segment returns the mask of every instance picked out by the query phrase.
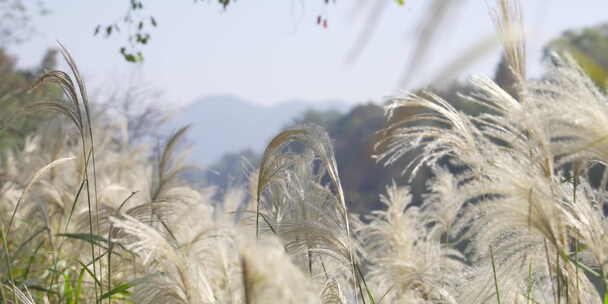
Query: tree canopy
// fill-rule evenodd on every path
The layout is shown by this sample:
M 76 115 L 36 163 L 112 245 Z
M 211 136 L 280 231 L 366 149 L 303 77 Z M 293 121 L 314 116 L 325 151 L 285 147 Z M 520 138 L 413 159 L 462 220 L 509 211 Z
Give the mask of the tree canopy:
M 604 89 L 608 89 L 608 24 L 602 24 L 597 26 L 586 28 L 579 31 L 571 30 L 565 32 L 559 37 L 551 41 L 545 49 L 546 54 L 553 51 L 560 53 L 568 52 L 581 67 L 598 86 Z
M 31 107 L 32 104 L 39 101 L 57 99 L 61 97 L 61 91 L 54 87 L 46 86 L 42 86 L 32 89 L 36 81 L 46 70 L 55 68 L 57 62 L 56 57 L 58 52 L 49 49 L 38 66 L 30 69 L 21 70 L 16 67 L 16 58 L 8 55 L 4 50 L 0 48 L 0 151 L 22 147 L 27 136 L 36 130 L 41 124 L 45 123 L 45 119 L 48 115 L 33 111 Z

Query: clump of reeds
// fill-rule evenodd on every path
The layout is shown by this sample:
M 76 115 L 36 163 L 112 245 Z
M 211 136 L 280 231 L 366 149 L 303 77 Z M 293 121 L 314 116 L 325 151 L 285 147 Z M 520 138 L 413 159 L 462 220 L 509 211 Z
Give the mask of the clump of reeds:
M 62 101 L 41 102 L 34 106 L 63 113 L 72 124 L 59 123 L 26 140 L 25 150 L 8 154 L 0 187 L 0 301 L 8 303 L 62 302 L 215 303 L 605 303 L 608 277 L 608 222 L 604 213 L 608 173 L 599 182 L 591 182 L 590 168 L 608 164 L 608 99 L 568 57 L 551 57 L 546 78 L 526 81 L 521 14 L 515 2 L 502 0 L 495 16 L 505 47 L 505 61 L 515 82 L 504 88 L 484 76 L 470 79 L 475 91 L 464 99 L 484 109 L 479 115 L 464 114 L 453 104 L 428 91 L 395 98 L 386 109 L 389 125 L 382 131 L 378 159 L 388 165 L 407 155 L 418 155 L 403 169 L 413 175 L 425 165 L 434 173 L 422 202 L 413 202 L 407 187 L 388 185 L 386 194 L 379 194 L 386 208 L 363 216 L 349 213 L 330 139 L 321 128 L 308 125 L 285 130 L 270 141 L 258 172 L 252 172 L 249 189 L 232 189 L 222 202 L 214 201 L 214 189 L 192 189 L 178 178 L 184 165 L 176 147 L 187 128 L 180 129 L 164 143 L 157 158 L 151 158 L 148 146 L 130 144 L 123 124 L 113 121 L 103 125 L 91 119 L 93 110 L 73 59 L 63 50 L 74 76 L 52 71 L 40 81 L 52 81 L 64 89 L 67 97 Z

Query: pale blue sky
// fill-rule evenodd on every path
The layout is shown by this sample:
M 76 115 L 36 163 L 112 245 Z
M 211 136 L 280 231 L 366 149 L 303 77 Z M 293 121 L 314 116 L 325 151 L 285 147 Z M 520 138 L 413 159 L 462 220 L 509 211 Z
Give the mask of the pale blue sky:
M 36 19 L 35 25 L 40 33 L 28 42 L 10 49 L 19 56 L 20 65 L 27 66 L 39 61 L 46 48 L 54 46 L 57 39 L 71 51 L 91 87 L 99 86 L 110 81 L 119 83 L 135 75 L 144 82 L 162 91 L 167 104 L 179 106 L 208 95 L 231 94 L 262 104 L 271 104 L 292 99 L 302 99 L 314 102 L 330 99 L 338 99 L 353 103 L 382 98 L 399 92 L 398 81 L 414 41 L 411 37 L 424 15 L 428 0 L 407 0 L 404 8 L 390 3 L 374 36 L 356 63 L 347 65 L 345 59 L 364 23 L 365 11 L 358 12 L 353 5 L 357 0 L 337 0 L 337 5 L 323 6 L 320 0 L 239 0 L 224 11 L 214 1 L 168 0 L 148 0 L 146 12 L 155 16 L 160 26 L 152 32 L 150 44 L 143 49 L 146 59 L 142 65 L 128 64 L 118 54 L 118 49 L 127 39 L 122 35 L 107 40 L 91 36 L 96 24 L 106 24 L 122 16 L 127 8 L 128 0 L 54 0 L 44 2 L 52 14 Z M 540 73 L 540 51 L 543 44 L 566 29 L 593 25 L 608 21 L 608 1 L 521 0 L 529 35 L 529 64 L 532 74 Z M 426 64 L 420 67 L 408 89 L 412 89 L 433 79 L 437 71 L 478 40 L 493 33 L 494 29 L 487 11 L 487 0 L 459 0 L 465 2 L 448 20 L 449 30 L 439 36 Z M 463 73 L 492 74 L 498 57 L 497 49 Z M 316 25 L 316 17 L 320 12 L 329 17 L 329 29 L 324 29 Z

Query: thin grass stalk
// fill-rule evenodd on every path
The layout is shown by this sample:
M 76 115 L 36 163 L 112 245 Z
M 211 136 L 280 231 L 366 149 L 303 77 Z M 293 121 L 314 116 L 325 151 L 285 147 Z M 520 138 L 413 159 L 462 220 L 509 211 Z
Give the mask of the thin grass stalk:
M 528 275 L 528 287 L 526 292 L 526 296 L 527 302 L 529 304 L 531 301 L 531 294 L 533 285 L 532 272 L 532 264 L 531 260 L 529 260 Z
M 578 182 L 578 176 L 576 168 L 573 168 L 573 204 L 576 204 L 576 198 Z M 579 267 L 575 267 L 576 291 L 577 300 L 578 304 L 580 304 L 580 297 L 579 276 Z M 575 256 L 574 259 L 577 263 L 578 261 L 578 255 L 579 251 L 578 244 L 578 239 L 574 238 L 574 252 Z
M 557 304 L 560 304 L 561 302 L 561 297 L 562 289 L 561 282 L 563 275 L 560 268 L 559 252 L 556 251 L 556 272 L 557 292 L 557 300 L 556 298 Z
M 579 261 L 576 261 L 569 257 L 568 258 L 569 262 L 572 262 L 576 267 L 580 267 L 583 270 L 596 277 L 597 278 L 601 278 L 602 275 L 588 266 L 584 264 Z
M 379 304 L 381 304 L 384 298 L 393 290 L 394 286 L 395 285 L 393 285 L 389 287 L 379 300 L 378 303 Z
M 0 230 L 0 235 L 2 238 L 2 242 L 4 249 L 5 253 L 4 254 L 7 268 L 8 278 L 11 283 L 13 282 L 12 273 L 12 264 L 10 254 L 8 248 L 8 242 L 6 236 L 5 230 L 4 227 L 1 232 Z
M 26 245 L 34 239 L 40 234 L 43 232 L 47 231 L 49 229 L 46 227 L 40 229 L 35 232 L 19 245 L 19 246 L 13 255 L 18 256 L 19 252 L 24 249 Z
M 34 251 L 32 255 L 31 255 L 23 275 L 22 277 L 22 281 L 27 281 L 29 274 L 30 268 L 31 270 L 31 265 L 33 265 L 35 259 L 38 252 L 42 247 L 44 245 L 44 241 L 41 241 L 38 245 Z
M 2 284 L 0 284 L 0 296 L 2 300 L 6 299 L 6 295 L 4 289 L 4 285 Z
M 247 263 L 245 260 L 241 255 L 240 259 L 240 263 L 242 275 L 243 289 L 243 298 L 245 302 L 245 304 L 249 304 L 252 303 L 251 294 L 251 287 L 249 283 L 249 272 L 246 263 Z
M 52 269 L 51 267 L 52 273 L 49 280 L 48 285 L 45 289 L 51 291 L 54 285 L 56 284 L 60 284 L 57 282 L 56 281 L 59 276 L 57 264 L 57 260 L 53 260 Z
M 88 207 L 89 231 L 89 232 L 92 236 L 94 234 L 93 230 L 92 211 L 91 206 L 89 185 L 88 178 L 85 180 L 86 184 L 87 197 Z M 96 266 L 95 259 L 96 261 L 95 250 L 95 246 L 92 241 L 91 243 L 90 241 L 91 249 L 91 258 L 93 262 L 93 275 L 97 278 Z M 98 293 L 96 285 L 95 287 L 94 285 L 95 303 L 98 303 Z M 99 293 L 102 293 L 102 290 L 100 290 Z
M 68 99 L 72 104 L 73 108 L 61 105 L 57 103 L 51 108 L 69 117 L 75 124 L 79 131 L 80 139 L 82 143 L 82 153 L 84 161 L 83 172 L 83 183 L 86 183 L 86 188 L 89 222 L 89 231 L 91 235 L 98 234 L 93 227 L 93 201 L 96 212 L 95 219 L 96 227 L 99 228 L 99 208 L 97 198 L 96 176 L 94 148 L 94 139 L 92 129 L 92 123 L 89 106 L 88 98 L 85 85 L 79 72 L 74 60 L 64 46 L 58 42 L 62 55 L 68 64 L 76 80 L 77 86 L 66 73 L 58 71 L 54 71 L 44 74 L 35 85 L 36 86 L 48 80 L 60 85 Z M 89 177 L 89 160 L 88 155 L 91 155 L 91 164 L 93 168 L 93 191 L 91 188 Z M 103 285 L 98 292 L 97 286 L 94 285 L 95 303 L 99 303 L 98 299 L 98 295 L 103 292 Z M 96 262 L 95 245 L 91 243 L 91 259 Z M 95 262 L 93 264 L 93 273 L 96 277 L 97 271 L 97 266 Z M 87 135 L 90 142 L 90 150 L 87 146 Z M 79 100 L 83 101 L 81 106 Z M 80 94 L 76 93 L 77 88 Z M 84 111 L 85 119 L 82 112 Z M 92 193 L 94 197 L 91 199 Z M 99 253 L 101 254 L 100 248 Z
M 605 274 L 603 270 L 603 267 L 600 267 L 600 273 L 602 278 L 602 282 L 604 290 L 604 294 L 603 299 L 605 304 L 608 304 L 608 281 L 605 276 Z
M 325 277 L 326 280 L 329 280 L 329 276 L 325 265 L 323 261 L 322 256 L 319 255 L 318 258 L 319 256 L 320 263 L 322 267 Z
M 89 126 L 90 136 L 90 154 L 92 157 L 93 176 L 94 182 L 93 186 L 94 190 L 94 196 L 95 216 L 97 225 L 96 226 L 99 230 L 99 215 L 97 199 L 95 168 L 93 141 L 92 132 L 90 128 L 91 120 L 88 121 Z M 84 174 L 86 177 L 86 187 L 88 207 L 90 230 L 90 234 L 99 234 L 93 228 L 93 224 L 91 202 L 91 193 L 89 175 L 89 171 L 88 169 L 89 165 L 88 161 L 85 161 L 84 166 Z M 92 258 L 94 261 L 96 257 L 94 244 L 91 243 L 92 254 Z M 86 158 L 86 154 L 87 155 L 85 146 L 84 133 L 82 137 L 83 143 L 83 154 Z M 98 297 L 98 293 L 95 287 L 95 303 L 99 303 Z M 96 274 L 96 263 L 93 263 L 93 273 Z M 99 295 L 103 294 L 103 286 L 100 286 Z M 87 109 L 87 118 L 90 119 L 89 115 Z M 101 268 L 100 270 L 100 275 L 101 277 Z M 104 279 L 100 277 L 100 280 Z
M 497 300 L 497 304 L 499 304 L 501 303 L 500 299 L 500 295 L 498 281 L 497 277 L 496 268 L 494 257 L 493 250 L 492 246 L 489 247 L 490 251 L 491 263 L 492 267 L 494 283 L 495 283 L 495 288 Z
M 307 255 L 308 263 L 309 273 L 312 279 L 313 274 L 312 269 L 312 253 L 310 249 L 311 248 L 307 248 Z
M 64 232 L 67 232 L 69 224 L 70 224 L 72 216 L 81 193 L 84 187 L 85 183 L 84 179 L 81 183 L 73 201 L 69 216 L 64 227 Z
M 554 284 L 552 272 L 552 268 L 550 262 L 549 253 L 547 244 L 546 239 L 543 239 L 544 246 L 546 259 L 548 272 L 549 272 L 550 281 L 551 281 L 552 292 L 554 296 L 557 296 L 556 290 Z
M 99 208 L 97 198 L 96 168 L 95 163 L 94 141 L 92 129 L 92 123 L 88 101 L 88 96 L 86 92 L 86 88 L 75 62 L 70 54 L 64 46 L 60 44 L 64 58 L 66 59 L 76 79 L 84 107 L 90 144 L 90 153 L 92 162 L 93 176 L 93 185 L 95 208 L 96 226 L 99 230 Z M 92 226 L 90 189 L 89 174 L 88 170 L 89 162 L 85 161 L 84 173 L 86 177 L 87 200 L 89 209 L 90 231 L 91 234 L 95 234 Z M 84 136 L 83 132 L 82 135 L 84 156 L 86 157 Z M 91 244 L 93 261 L 95 258 L 95 254 L 94 250 L 95 246 Z M 95 288 L 95 302 L 99 303 L 96 287 Z M 96 264 L 93 262 L 93 273 L 96 274 Z M 100 286 L 99 294 L 103 294 L 103 285 Z M 103 279 L 100 271 L 100 280 Z
M 111 281 L 111 275 L 112 267 L 111 260 L 112 252 L 114 244 L 112 240 L 111 234 L 113 230 L 113 224 L 112 222 L 108 231 L 107 241 L 108 241 L 108 252 L 107 256 L 108 266 L 108 270 L 107 285 L 108 291 L 112 290 Z M 121 204 L 115 213 L 115 216 L 119 216 L 118 215 L 122 209 L 126 204 L 137 192 L 132 192 Z M 112 296 L 108 297 L 108 303 L 110 304 L 111 302 L 111 297 Z
M 359 266 L 356 264 L 357 267 L 356 267 L 362 282 L 363 282 L 367 294 L 372 304 L 373 304 L 377 303 L 375 301 L 372 293 L 368 286 L 364 276 Z M 365 303 L 364 295 L 362 293 L 362 297 Z

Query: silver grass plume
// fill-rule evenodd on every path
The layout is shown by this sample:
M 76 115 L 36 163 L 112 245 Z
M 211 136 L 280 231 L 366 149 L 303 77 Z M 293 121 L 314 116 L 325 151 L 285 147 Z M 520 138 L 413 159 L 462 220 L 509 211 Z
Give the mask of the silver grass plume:
M 424 225 L 420 209 L 411 205 L 411 196 L 407 188 L 401 188 L 394 185 L 387 188 L 387 195 L 380 198 L 387 210 L 375 211 L 368 217 L 369 223 L 358 232 L 365 247 L 366 257 L 369 261 L 369 277 L 383 299 L 389 302 L 408 303 L 455 303 L 456 286 L 462 279 L 461 275 L 467 268 L 462 262 L 463 257 L 455 250 L 450 248 L 428 233 L 428 228 Z
M 600 160 L 600 154 L 587 154 L 602 143 L 601 133 L 574 131 L 574 126 L 592 128 L 584 123 L 586 115 L 574 115 L 564 109 L 584 110 L 595 109 L 595 130 L 599 130 L 605 111 L 604 97 L 595 90 L 590 81 L 571 64 L 555 60 L 553 70 L 557 72 L 544 83 L 524 82 L 523 56 L 525 48 L 519 44 L 509 45 L 507 40 L 506 46 L 511 68 L 520 76 L 519 97 L 513 97 L 487 78 L 473 78 L 472 83 L 478 90 L 467 99 L 486 108 L 487 112 L 477 116 L 471 116 L 458 112 L 447 102 L 431 94 L 409 96 L 395 101 L 387 110 L 389 120 L 398 108 L 423 108 L 427 111 L 419 111 L 389 126 L 383 143 L 389 146 L 388 150 L 378 156 L 389 165 L 410 151 L 421 146 L 423 153 L 410 164 L 414 173 L 424 163 L 434 168 L 444 180 L 434 188 L 434 195 L 428 197 L 435 207 L 431 208 L 423 206 L 423 210 L 449 212 L 433 221 L 452 228 L 465 239 L 471 240 L 467 255 L 478 267 L 470 273 L 470 282 L 485 282 L 486 288 L 473 288 L 462 294 L 459 300 L 468 303 L 490 303 L 496 300 L 499 285 L 504 288 L 500 295 L 507 302 L 523 301 L 521 294 L 557 301 L 594 303 L 599 301 L 589 280 L 582 272 L 571 248 L 586 243 L 595 244 L 603 233 L 602 218 L 595 219 L 590 215 L 598 211 L 597 204 L 585 204 L 580 192 L 576 196 L 576 187 L 564 182 L 566 165 L 573 165 L 578 178 L 583 163 Z M 441 159 L 448 159 L 452 165 L 465 169 L 453 174 L 454 180 L 445 179 L 439 167 Z M 516 9 L 509 9 L 509 3 L 502 0 L 499 27 L 507 28 Z M 595 259 L 604 259 L 601 246 L 595 245 Z M 455 198 L 440 187 L 450 187 L 460 193 Z M 574 108 L 574 102 L 582 99 L 587 107 Z M 444 209 L 436 202 L 449 202 L 450 209 Z M 498 265 L 497 270 L 489 269 L 490 262 Z M 595 223 L 592 229 L 582 228 Z M 530 287 L 525 283 L 530 280 L 534 282 Z M 526 276 L 527 270 L 535 275 Z
M 521 100 L 522 96 L 522 85 L 526 78 L 526 51 L 523 24 L 523 18 L 519 2 L 511 0 L 499 0 L 497 4 L 497 8 L 491 9 L 492 16 L 499 35 L 503 44 L 503 58 L 504 62 L 500 62 L 508 71 L 514 83 L 508 85 L 505 90 L 513 94 L 514 98 Z
M 14 285 L 8 285 L 3 283 L 0 285 L 0 289 L 6 290 L 10 293 L 5 299 L 7 304 L 34 304 L 36 303 L 32 295 L 26 286 L 22 290 Z M 5 295 L 4 291 L 0 294 Z
M 308 276 L 292 263 L 291 259 L 284 251 L 279 241 L 275 238 L 266 238 L 263 240 L 255 242 L 250 240 L 241 242 L 240 255 L 243 290 L 243 303 L 319 303 L 319 293 L 315 289 L 313 283 Z
M 257 189 L 256 234 L 260 231 L 259 224 L 263 220 L 267 228 L 285 240 L 286 251 L 303 256 L 311 276 L 314 272 L 323 271 L 323 277 L 328 278 L 326 266 L 328 262 L 338 262 L 337 266 L 343 265 L 350 268 L 354 297 L 358 298 L 357 286 L 361 283 L 358 275 L 354 244 L 351 238 L 351 225 L 332 147 L 329 137 L 319 126 L 303 126 L 286 130 L 273 138 L 265 150 L 258 175 Z M 304 153 L 298 154 L 288 150 L 294 142 L 303 145 Z M 324 178 L 329 178 L 330 186 L 323 186 Z M 312 271 L 315 264 L 318 270 Z M 320 259 L 316 263 L 315 256 Z M 359 287 L 359 294 L 363 291 Z
M 216 299 L 211 288 L 209 280 L 200 264 L 193 263 L 188 257 L 188 253 L 179 249 L 178 245 L 168 239 L 152 227 L 125 214 L 122 220 L 117 219 L 113 220 L 114 226 L 124 231 L 129 236 L 115 241 L 124 243 L 127 248 L 140 256 L 143 266 L 147 268 L 147 272 L 153 274 L 153 269 L 161 273 L 157 275 L 152 275 L 150 279 L 137 285 L 134 297 L 144 303 L 165 303 L 169 302 L 180 303 L 215 303 Z

